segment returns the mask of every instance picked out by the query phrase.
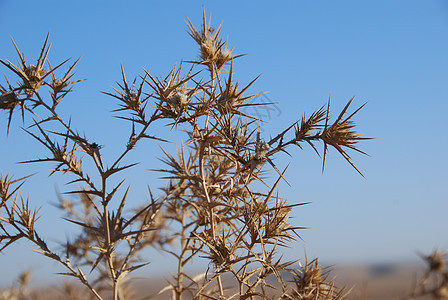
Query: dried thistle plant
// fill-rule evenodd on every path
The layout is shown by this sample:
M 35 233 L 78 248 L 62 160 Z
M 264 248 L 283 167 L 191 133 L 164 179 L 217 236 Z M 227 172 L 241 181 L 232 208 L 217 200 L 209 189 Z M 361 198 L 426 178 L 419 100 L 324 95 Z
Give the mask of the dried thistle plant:
M 15 300 L 28 299 L 37 300 L 42 299 L 38 293 L 32 291 L 29 285 L 31 281 L 32 273 L 29 271 L 22 271 L 16 279 L 15 283 L 7 289 L 0 289 L 0 300 Z
M 423 276 L 417 281 L 413 285 L 412 291 L 408 297 L 402 299 L 421 299 L 428 297 L 435 300 L 448 299 L 448 278 L 447 261 L 448 253 L 441 251 L 435 250 L 429 255 L 419 255 L 426 261 L 427 269 Z
M 352 98 L 334 121 L 330 120 L 330 103 L 293 124 L 270 139 L 262 138 L 259 117 L 242 112 L 243 108 L 270 104 L 256 102 L 258 94 L 250 94 L 249 89 L 258 77 L 241 88 L 234 78 L 233 65 L 238 57 L 221 36 L 221 25 L 214 30 L 204 11 L 203 23 L 198 30 L 188 19 L 189 34 L 199 46 L 199 57 L 186 72 L 176 64 L 166 76 L 156 76 L 148 72 L 129 82 L 121 65 L 121 81 L 112 92 L 103 92 L 118 101 L 117 116 L 129 124 L 130 131 L 123 141 L 123 149 L 116 153 L 113 160 L 103 161 L 98 142 L 79 133 L 59 112 L 59 104 L 79 80 L 72 80 L 78 59 L 59 75 L 67 60 L 52 67 L 48 59 L 49 47 L 47 36 L 36 64 L 28 64 L 14 42 L 19 59 L 18 67 L 6 59 L 0 62 L 19 79 L 14 86 L 6 76 L 6 85 L 1 87 L 0 109 L 9 111 L 7 131 L 10 127 L 13 114 L 19 107 L 28 135 L 42 144 L 48 153 L 46 157 L 24 161 L 24 163 L 50 162 L 56 165 L 49 174 L 69 174 L 75 178 L 67 182 L 71 189 L 64 193 L 70 196 L 59 197 L 59 207 L 64 213 L 64 218 L 78 228 L 77 235 L 61 244 L 61 249 L 50 249 L 36 226 L 39 214 L 20 193 L 20 188 L 26 178 L 15 179 L 9 175 L 0 175 L 0 236 L 1 250 L 21 239 L 27 239 L 38 248 L 38 252 L 58 262 L 65 270 L 62 274 L 76 279 L 96 298 L 126 299 L 132 297 L 127 287 L 130 273 L 148 264 L 151 260 L 139 254 L 147 247 L 169 252 L 177 262 L 177 269 L 162 292 L 171 291 L 173 300 L 188 297 L 196 299 L 343 299 L 343 290 L 337 289 L 315 260 L 296 270 L 291 269 L 295 261 L 284 261 L 277 253 L 291 242 L 301 238 L 297 231 L 302 228 L 291 224 L 291 209 L 307 203 L 291 204 L 278 195 L 278 184 L 285 179 L 286 166 L 281 170 L 273 161 L 278 152 L 288 153 L 290 147 L 308 144 L 319 154 L 316 143 L 323 142 L 323 166 L 329 146 L 334 148 L 362 175 L 346 151 L 350 149 L 363 153 L 356 143 L 365 139 L 354 131 L 353 117 L 361 107 L 346 117 Z M 128 197 L 131 186 L 125 186 L 126 172 L 137 163 L 122 164 L 124 160 L 143 139 L 166 141 L 171 139 L 153 133 L 151 124 L 158 121 L 186 134 L 187 142 L 173 154 L 162 148 L 165 157 L 161 159 L 166 167 L 157 169 L 169 182 L 156 197 L 149 190 L 150 202 L 133 209 L 128 208 Z M 185 273 L 186 263 L 202 259 L 209 262 L 209 269 L 197 276 Z M 272 184 L 264 176 L 271 166 L 277 173 L 277 178 Z M 287 271 L 294 275 L 293 287 L 284 280 Z M 235 286 L 228 286 L 225 282 L 233 282 Z M 68 288 L 67 295 L 73 292 Z
M 282 299 L 320 299 L 324 300 L 343 299 L 350 291 L 343 288 L 341 289 L 335 286 L 334 279 L 329 279 L 330 272 L 331 270 L 327 268 L 322 268 L 319 264 L 318 259 L 314 259 L 313 261 L 304 263 L 306 264 L 298 269 L 291 269 L 289 270 L 293 276 L 292 280 L 294 284 L 292 290 L 283 295 Z

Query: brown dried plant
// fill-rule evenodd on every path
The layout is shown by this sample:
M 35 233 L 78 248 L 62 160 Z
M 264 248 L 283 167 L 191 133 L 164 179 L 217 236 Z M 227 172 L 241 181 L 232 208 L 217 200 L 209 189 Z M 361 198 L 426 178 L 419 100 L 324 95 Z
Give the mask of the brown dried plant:
M 30 271 L 22 271 L 18 276 L 16 280 L 12 286 L 6 289 L 0 290 L 0 300 L 19 300 L 24 299 L 37 300 L 42 299 L 38 293 L 32 291 L 29 285 L 30 285 L 32 274 Z
M 114 299 L 132 298 L 127 286 L 130 273 L 148 264 L 151 260 L 139 255 L 144 248 L 155 248 L 171 254 L 177 262 L 177 268 L 164 291 L 171 291 L 173 299 L 188 297 L 196 299 L 342 299 L 345 295 L 328 278 L 328 271 L 321 269 L 316 260 L 294 269 L 295 261 L 284 261 L 277 253 L 291 242 L 300 238 L 298 230 L 302 228 L 291 224 L 291 209 L 306 203 L 290 204 L 278 194 L 278 184 L 285 179 L 286 166 L 282 171 L 273 161 L 278 152 L 288 153 L 291 146 L 309 145 L 319 154 L 316 144 L 323 141 L 323 165 L 329 146 L 333 147 L 362 175 L 345 149 L 358 150 L 356 143 L 364 139 L 354 131 L 353 117 L 362 106 L 346 117 L 352 98 L 334 121 L 330 120 L 330 103 L 293 124 L 270 139 L 262 139 L 259 117 L 242 112 L 244 107 L 270 104 L 257 103 L 257 94 L 249 94 L 249 89 L 258 77 L 242 88 L 234 79 L 233 65 L 238 57 L 220 35 L 221 25 L 213 30 L 204 10 L 203 22 L 199 30 L 188 20 L 189 33 L 199 47 L 199 57 L 186 72 L 176 64 L 166 77 L 154 76 L 147 69 L 141 77 L 129 83 L 122 65 L 120 82 L 113 92 L 104 92 L 119 101 L 118 117 L 128 123 L 131 129 L 123 142 L 123 148 L 111 161 L 103 161 L 99 144 L 78 132 L 59 112 L 59 104 L 79 80 L 72 80 L 78 59 L 60 76 L 56 75 L 68 60 L 51 67 L 48 57 L 49 51 L 48 34 L 35 65 L 29 64 L 14 42 L 19 59 L 18 66 L 7 60 L 0 60 L 1 64 L 20 79 L 15 86 L 6 77 L 6 86 L 1 86 L 0 108 L 9 112 L 7 132 L 15 111 L 21 110 L 23 122 L 29 126 L 24 130 L 46 148 L 48 155 L 43 158 L 28 160 L 23 163 L 52 162 L 55 166 L 50 173 L 70 174 L 74 178 L 67 183 L 73 188 L 64 193 L 74 197 L 59 196 L 59 207 L 65 214 L 64 218 L 79 229 L 77 236 L 62 243 L 63 250 L 50 248 L 37 228 L 38 210 L 30 209 L 29 200 L 22 197 L 20 188 L 26 178 L 16 179 L 9 175 L 0 175 L 0 240 L 1 250 L 21 239 L 27 239 L 38 248 L 38 252 L 58 262 L 66 270 L 60 274 L 75 278 L 86 287 L 94 298 L 103 299 L 109 295 Z M 130 186 L 125 186 L 126 171 L 137 163 L 123 164 L 124 159 L 144 139 L 163 141 L 170 139 L 150 132 L 156 120 L 186 134 L 187 140 L 174 155 L 162 148 L 165 157 L 161 159 L 166 167 L 158 170 L 169 182 L 156 197 L 149 191 L 151 202 L 131 211 L 127 204 Z M 209 262 L 209 269 L 197 276 L 186 274 L 185 267 L 189 262 L 203 259 Z M 272 167 L 279 176 L 270 184 L 263 174 Z M 293 285 L 284 279 L 287 273 L 293 273 Z
M 447 261 L 448 253 L 441 251 L 435 250 L 429 255 L 419 255 L 426 261 L 427 269 L 421 278 L 413 283 L 413 287 L 411 293 L 403 299 L 421 299 L 430 298 L 435 300 L 448 299 L 448 278 Z

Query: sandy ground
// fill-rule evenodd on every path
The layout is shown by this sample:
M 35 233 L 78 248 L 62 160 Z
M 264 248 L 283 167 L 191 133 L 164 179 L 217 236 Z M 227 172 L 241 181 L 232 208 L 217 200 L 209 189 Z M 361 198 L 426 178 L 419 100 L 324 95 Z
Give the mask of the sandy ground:
M 422 276 L 424 270 L 422 265 L 376 265 L 367 267 L 351 266 L 340 267 L 335 270 L 335 274 L 337 274 L 336 281 L 339 285 L 344 285 L 348 287 L 352 287 L 351 293 L 347 296 L 347 300 L 357 299 L 378 300 L 394 299 L 401 300 L 405 300 L 412 290 L 414 282 L 418 276 Z M 431 299 L 421 297 L 417 299 Z
M 376 265 L 372 266 L 337 266 L 332 274 L 336 275 L 336 282 L 338 286 L 345 286 L 353 289 L 346 299 L 349 300 L 359 299 L 366 300 L 385 300 L 389 299 L 404 300 L 411 290 L 416 278 L 422 276 L 424 270 L 422 265 Z M 128 299 L 151 299 L 155 300 L 172 299 L 169 292 L 158 295 L 156 294 L 166 285 L 166 281 L 162 278 L 157 278 L 153 279 L 143 279 L 137 280 L 133 289 L 134 295 Z M 52 286 L 44 289 L 34 290 L 33 294 L 38 296 L 41 299 L 68 299 L 62 292 L 64 288 L 63 284 L 56 284 Z M 82 287 L 75 287 L 74 291 L 78 296 L 82 294 Z M 425 300 L 430 298 L 418 297 L 417 299 Z M 31 295 L 28 299 L 34 299 Z

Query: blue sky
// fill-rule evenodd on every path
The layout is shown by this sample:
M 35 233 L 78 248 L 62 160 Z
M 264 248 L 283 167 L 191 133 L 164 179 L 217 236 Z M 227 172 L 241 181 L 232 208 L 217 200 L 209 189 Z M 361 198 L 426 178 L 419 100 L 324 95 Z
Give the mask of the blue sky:
M 53 42 L 49 59 L 54 62 L 82 56 L 76 72 L 77 79 L 87 79 L 78 85 L 62 108 L 67 117 L 71 115 L 77 130 L 102 141 L 105 156 L 114 154 L 117 136 L 128 134 L 122 122 L 112 118 L 110 112 L 117 107 L 115 101 L 99 92 L 108 91 L 120 78 L 120 65 L 122 61 L 129 78 L 142 74 L 142 66 L 157 75 L 167 73 L 176 61 L 196 59 L 198 51 L 194 42 L 186 32 L 185 20 L 187 15 L 196 26 L 200 24 L 204 4 L 216 27 L 223 20 L 223 32 L 236 53 L 246 54 L 235 62 L 235 77 L 244 84 L 261 74 L 260 79 L 252 86 L 251 93 L 268 92 L 267 97 L 277 103 L 278 111 L 263 128 L 266 135 L 275 133 L 300 118 L 304 110 L 310 112 L 324 105 L 331 94 L 335 115 L 353 95 L 355 107 L 367 103 L 356 118 L 359 131 L 375 139 L 359 144 L 371 157 L 353 154 L 353 159 L 368 179 L 361 178 L 334 150 L 329 152 L 325 175 L 321 174 L 321 159 L 310 149 L 292 151 L 293 158 L 278 157 L 275 162 L 281 166 L 291 163 L 287 176 L 293 187 L 282 186 L 280 192 L 293 203 L 312 201 L 311 205 L 298 207 L 294 214 L 295 225 L 310 227 L 301 233 L 305 241 L 286 251 L 290 257 L 303 257 L 305 248 L 308 255 L 329 263 L 399 262 L 417 259 L 416 251 L 429 252 L 435 248 L 448 250 L 447 194 L 448 176 L 446 112 L 448 108 L 448 3 L 444 1 L 263 1 L 251 2 L 229 1 L 128 1 L 22 1 L 0 0 L 0 55 L 2 59 L 17 60 L 10 37 L 14 39 L 28 60 L 36 58 L 47 33 Z M 70 231 L 51 204 L 56 199 L 55 188 L 64 189 L 64 178 L 47 176 L 51 165 L 18 165 L 14 162 L 45 156 L 45 150 L 19 130 L 20 120 L 16 118 L 10 136 L 6 139 L 7 114 L 0 115 L 0 170 L 22 176 L 37 169 L 41 172 L 29 180 L 24 189 L 36 207 L 41 207 L 40 225 L 51 243 L 62 239 Z M 18 272 L 29 266 L 40 269 L 46 261 L 31 253 L 25 242 L 0 254 L 0 264 Z M 148 143 L 147 148 L 135 150 L 145 160 L 131 175 L 135 186 L 150 184 L 155 189 L 163 184 L 150 169 L 159 150 Z M 9 282 L 10 278 L 0 277 L 0 283 Z M 55 270 L 48 267 L 48 275 Z M 146 197 L 136 192 L 137 197 Z

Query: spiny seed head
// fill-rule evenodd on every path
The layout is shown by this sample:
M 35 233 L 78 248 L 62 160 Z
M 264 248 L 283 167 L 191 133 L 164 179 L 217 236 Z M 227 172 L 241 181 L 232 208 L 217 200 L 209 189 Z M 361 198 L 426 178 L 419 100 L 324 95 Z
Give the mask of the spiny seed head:
M 51 88 L 53 89 L 54 94 L 56 94 L 60 92 L 65 88 L 66 84 L 64 80 L 55 79 L 51 84 Z
M 269 217 L 266 222 L 265 229 L 266 230 L 265 235 L 267 237 L 271 237 L 284 235 L 286 230 L 292 226 L 288 223 L 289 216 L 290 218 L 291 207 L 286 206 L 282 207 L 283 204 L 279 204 L 274 211 Z
M 20 101 L 17 95 L 17 94 L 12 91 L 10 91 L 5 93 L 0 96 L 0 109 L 6 109 L 4 110 L 12 109 L 18 104 L 19 104 Z
M 19 278 L 19 284 L 22 286 L 28 285 L 31 280 L 31 272 L 29 271 L 25 271 L 20 274 L 18 280 Z
M 225 93 L 223 93 L 218 99 L 218 105 L 223 109 L 231 109 L 237 104 L 238 100 L 237 98 L 232 95 L 228 95 Z
M 256 159 L 260 160 L 266 158 L 267 153 L 269 152 L 270 146 L 269 144 L 265 142 L 260 140 L 261 141 L 257 141 L 255 149 L 255 154 Z
M 135 91 L 134 89 L 125 94 L 125 102 L 128 103 L 130 109 L 136 110 L 140 107 L 141 103 L 140 97 L 138 95 Z
M 45 74 L 46 74 L 46 70 L 38 66 L 34 65 L 30 65 L 25 68 L 24 73 L 26 74 L 27 78 L 26 82 L 24 84 L 26 89 L 38 90 L 42 84 L 42 79 Z
M 177 107 L 182 107 L 188 104 L 189 100 L 188 96 L 182 91 L 179 91 L 175 93 L 170 99 L 173 105 Z
M 107 217 L 109 218 L 109 222 L 108 220 L 109 230 L 107 230 L 106 223 L 103 218 L 100 220 L 100 224 L 98 225 L 99 229 L 97 232 L 98 236 L 98 237 L 103 238 L 108 232 L 110 235 L 110 239 L 111 243 L 115 243 L 125 238 L 125 236 L 123 232 L 124 228 L 125 220 L 121 216 L 117 216 L 113 213 Z
M 37 211 L 33 211 L 33 212 L 26 206 L 25 208 L 25 206 L 21 209 L 19 217 L 21 221 L 22 224 L 31 232 L 35 231 L 34 230 L 34 226 L 37 220 Z
M 214 243 L 214 247 L 211 248 L 211 258 L 214 263 L 219 266 L 222 267 L 229 265 L 235 257 L 231 250 L 225 243 L 225 242 L 220 239 L 219 239 Z
M 212 35 L 208 35 L 203 38 L 200 44 L 200 55 L 203 62 L 206 65 L 210 68 L 216 67 L 217 70 L 219 70 L 226 64 L 234 58 L 232 50 L 227 48 L 227 43 L 225 43 L 216 35 L 210 36 Z
M 203 64 L 207 66 L 213 78 L 223 70 L 221 69 L 235 57 L 230 49 L 227 48 L 227 41 L 224 41 L 220 36 L 221 25 L 216 30 L 210 26 L 210 18 L 208 22 L 204 10 L 204 19 L 201 28 L 198 30 L 194 27 L 190 20 L 188 20 L 189 34 L 198 43 L 200 52 L 200 59 L 199 63 Z
M 330 270 L 320 267 L 316 258 L 314 261 L 308 263 L 299 270 L 291 270 L 293 275 L 293 282 L 295 283 L 295 287 L 292 293 L 285 295 L 284 299 L 317 299 L 340 300 L 344 299 L 347 294 L 343 288 L 341 289 L 334 285 L 334 279 L 328 279 Z
M 217 48 L 211 36 L 207 36 L 207 38 L 200 44 L 200 48 L 202 56 L 202 57 L 204 60 L 209 59 L 214 56 L 215 56 L 217 52 Z
M 438 272 L 442 272 L 444 269 L 446 265 L 444 258 L 446 255 L 446 254 L 442 252 L 434 251 L 432 254 L 426 257 L 425 258 L 428 264 L 430 271 Z
M 45 74 L 45 70 L 42 69 L 35 65 L 32 64 L 28 66 L 24 69 L 25 73 L 31 81 L 31 79 L 41 80 L 40 79 L 42 75 Z
M 229 61 L 234 58 L 234 56 L 231 49 L 228 49 L 225 44 L 224 44 L 219 41 L 213 39 L 212 37 L 208 36 L 207 39 L 202 42 L 200 46 L 201 56 L 204 62 L 211 62 L 215 63 L 218 68 L 219 69 Z
M 226 49 L 222 50 L 221 55 L 224 61 L 225 60 L 229 61 L 234 58 L 234 56 L 231 49 L 225 48 Z

